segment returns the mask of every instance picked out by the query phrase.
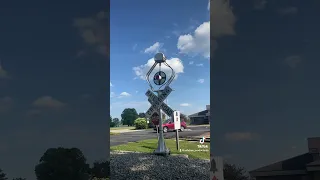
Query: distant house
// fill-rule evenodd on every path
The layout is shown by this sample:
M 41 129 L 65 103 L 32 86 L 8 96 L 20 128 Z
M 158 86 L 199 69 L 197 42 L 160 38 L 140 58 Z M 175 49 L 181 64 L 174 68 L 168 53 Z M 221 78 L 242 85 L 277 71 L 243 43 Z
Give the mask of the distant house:
M 188 116 L 190 119 L 190 124 L 196 125 L 205 124 L 210 124 L 210 105 L 207 105 L 205 110 L 192 114 Z
M 313 138 L 308 138 L 308 146 L 309 152 L 297 156 L 289 159 L 285 160 L 251 171 L 250 174 L 251 176 L 256 178 L 256 180 L 320 180 L 320 158 L 319 154 L 320 150 L 320 137 L 315 137 Z

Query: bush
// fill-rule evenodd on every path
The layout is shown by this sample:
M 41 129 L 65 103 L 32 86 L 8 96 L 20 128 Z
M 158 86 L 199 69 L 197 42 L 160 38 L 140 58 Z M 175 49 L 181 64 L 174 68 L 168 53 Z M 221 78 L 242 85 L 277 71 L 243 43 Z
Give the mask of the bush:
M 156 126 L 151 122 L 153 121 L 149 121 L 148 126 L 148 128 L 154 128 Z
M 187 125 L 190 125 L 191 123 L 191 119 L 190 118 L 187 118 L 183 120 L 185 121 Z
M 147 122 L 145 118 L 139 118 L 134 121 L 134 122 L 136 129 L 147 129 L 148 127 L 148 126 Z
M 110 122 L 110 127 L 116 127 L 116 123 L 114 122 Z

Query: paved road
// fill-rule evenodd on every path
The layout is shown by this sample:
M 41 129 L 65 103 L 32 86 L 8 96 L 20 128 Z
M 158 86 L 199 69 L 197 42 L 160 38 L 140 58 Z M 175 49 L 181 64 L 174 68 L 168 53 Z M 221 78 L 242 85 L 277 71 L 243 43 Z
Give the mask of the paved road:
M 129 142 L 134 142 L 148 139 L 157 138 L 157 134 L 154 130 L 150 130 L 149 128 L 149 130 L 134 132 L 123 133 L 116 135 L 111 135 L 110 138 L 110 145 L 113 146 L 123 144 L 125 144 Z M 181 138 L 185 138 L 195 136 L 199 136 L 210 131 L 210 127 L 200 126 L 198 127 L 190 127 L 190 129 L 185 129 L 187 130 L 183 132 L 179 132 L 179 137 Z M 164 133 L 164 137 L 167 138 L 174 138 L 175 136 L 175 132 L 166 132 L 168 133 Z

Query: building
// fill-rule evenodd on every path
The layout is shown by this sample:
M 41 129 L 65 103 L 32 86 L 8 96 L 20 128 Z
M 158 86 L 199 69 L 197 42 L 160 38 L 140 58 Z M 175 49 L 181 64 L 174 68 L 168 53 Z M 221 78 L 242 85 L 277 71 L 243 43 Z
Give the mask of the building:
M 308 138 L 308 152 L 304 154 L 299 155 L 289 159 L 285 160 L 251 171 L 250 174 L 251 176 L 256 178 L 256 180 L 320 180 L 320 158 L 319 154 L 320 148 L 320 137 L 314 137 L 312 138 Z
M 206 110 L 201 111 L 188 116 L 190 119 L 190 124 L 195 125 L 206 124 L 210 124 L 210 105 L 207 105 L 206 108 Z

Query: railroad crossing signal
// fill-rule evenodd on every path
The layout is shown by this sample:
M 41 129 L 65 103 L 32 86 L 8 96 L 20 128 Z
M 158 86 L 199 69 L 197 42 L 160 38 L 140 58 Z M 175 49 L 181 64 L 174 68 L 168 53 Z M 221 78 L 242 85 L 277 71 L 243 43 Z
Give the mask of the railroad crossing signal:
M 167 105 L 163 102 L 168 96 L 172 91 L 172 89 L 168 86 L 166 86 L 161 92 L 160 96 L 159 97 L 154 94 L 151 90 L 148 90 L 146 93 L 147 98 L 148 96 L 148 101 L 150 102 L 152 106 L 150 107 L 146 113 L 147 118 L 148 117 L 151 117 L 154 113 L 159 112 L 159 109 L 162 109 L 168 116 L 172 116 L 174 111 Z

